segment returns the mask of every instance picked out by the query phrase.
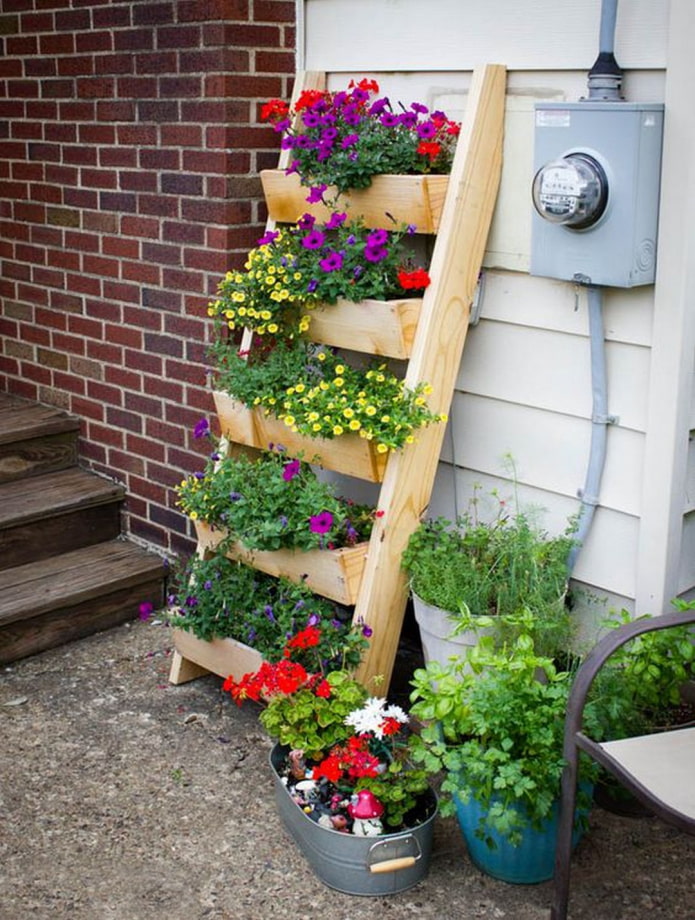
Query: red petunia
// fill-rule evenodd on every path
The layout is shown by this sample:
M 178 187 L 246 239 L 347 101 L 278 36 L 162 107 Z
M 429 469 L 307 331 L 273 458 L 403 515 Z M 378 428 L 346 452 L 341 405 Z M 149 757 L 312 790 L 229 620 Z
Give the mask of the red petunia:
M 421 155 L 428 156 L 432 163 L 439 155 L 441 151 L 441 146 L 439 143 L 431 141 L 421 141 L 417 148 L 417 153 Z
M 417 269 L 412 271 L 400 270 L 398 273 L 398 282 L 404 290 L 415 290 L 427 288 L 431 282 L 430 276 L 426 270 L 422 269 Z
M 286 102 L 280 99 L 271 99 L 263 105 L 261 109 L 261 120 L 274 120 L 284 118 L 289 113 L 289 108 Z

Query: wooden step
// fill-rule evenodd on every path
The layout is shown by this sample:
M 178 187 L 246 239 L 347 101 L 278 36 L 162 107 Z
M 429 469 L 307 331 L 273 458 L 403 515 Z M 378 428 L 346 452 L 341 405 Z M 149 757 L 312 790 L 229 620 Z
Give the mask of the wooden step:
M 57 408 L 43 405 L 5 394 L 0 394 L 0 482 L 12 481 L 22 478 L 69 467 L 77 463 L 77 441 L 80 426 L 79 419 Z
M 0 484 L 0 570 L 24 564 L 115 538 L 120 534 L 120 507 L 126 493 L 123 487 L 104 477 L 75 467 L 68 469 Z
M 162 558 L 122 539 L 116 539 L 0 572 L 0 664 L 5 664 L 119 624 L 138 616 L 140 603 L 151 602 L 156 610 L 163 605 L 166 567 Z

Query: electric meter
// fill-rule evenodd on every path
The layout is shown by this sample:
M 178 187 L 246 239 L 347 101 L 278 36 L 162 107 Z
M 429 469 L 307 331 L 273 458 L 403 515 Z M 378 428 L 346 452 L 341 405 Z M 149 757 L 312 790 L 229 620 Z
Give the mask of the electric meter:
M 608 198 L 608 184 L 605 172 L 597 160 L 585 153 L 575 152 L 544 165 L 535 175 L 532 190 L 533 202 L 539 215 L 548 221 L 577 230 L 584 229 L 594 225 L 604 213 Z
M 535 135 L 531 195 L 531 244 L 529 270 L 533 275 L 593 285 L 625 287 L 654 283 L 655 277 L 664 106 L 660 104 L 602 101 L 538 102 L 535 106 Z

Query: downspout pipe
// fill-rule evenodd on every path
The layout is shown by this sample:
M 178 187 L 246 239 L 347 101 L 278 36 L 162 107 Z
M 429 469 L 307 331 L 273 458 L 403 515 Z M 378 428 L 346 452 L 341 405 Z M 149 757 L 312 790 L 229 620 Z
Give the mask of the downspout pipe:
M 588 101 L 598 100 L 618 102 L 624 100 L 621 94 L 622 72 L 614 56 L 614 42 L 617 14 L 617 6 L 618 0 L 602 0 L 599 39 L 599 54 L 593 66 L 588 75 Z
M 584 486 L 580 492 L 581 504 L 577 520 L 577 528 L 574 536 L 575 542 L 570 551 L 567 561 L 568 575 L 572 573 L 578 556 L 590 530 L 595 512 L 599 502 L 600 488 L 607 450 L 607 426 L 615 422 L 615 417 L 609 415 L 607 408 L 608 403 L 604 329 L 603 328 L 603 293 L 599 287 L 587 286 L 587 295 L 591 362 L 592 400 L 592 418 L 590 450 Z

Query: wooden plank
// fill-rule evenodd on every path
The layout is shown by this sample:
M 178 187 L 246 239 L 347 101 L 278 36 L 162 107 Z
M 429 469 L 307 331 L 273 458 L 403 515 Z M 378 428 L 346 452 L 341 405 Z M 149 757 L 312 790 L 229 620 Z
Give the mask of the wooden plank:
M 76 509 L 122 501 L 125 496 L 125 489 L 113 481 L 78 468 L 44 474 L 39 483 L 31 478 L 0 486 L 0 530 L 21 522 L 25 523 L 64 513 Z
M 347 212 L 351 219 L 361 217 L 366 227 L 387 229 L 396 224 L 414 224 L 418 233 L 431 234 L 438 230 L 449 181 L 448 175 L 379 175 L 374 177 L 369 188 L 364 190 L 351 190 L 339 195 L 333 186 L 325 190 L 323 198 L 332 202 L 331 207 L 320 203 L 307 203 L 308 187 L 301 184 L 297 174 L 285 175 L 284 170 L 261 170 L 260 175 L 271 221 L 294 224 L 304 213 L 311 213 L 319 223 L 326 223 L 334 210 Z
M 0 622 L 31 618 L 69 603 L 73 605 L 93 600 L 103 594 L 105 584 L 110 584 L 113 590 L 129 588 L 140 583 L 154 571 L 164 575 L 164 565 L 161 559 L 126 541 L 113 540 L 34 563 L 20 566 L 0 572 Z
M 311 323 L 306 337 L 316 342 L 331 346 L 374 355 L 404 359 L 410 356 L 422 302 L 421 297 L 397 300 L 381 301 L 368 299 L 357 303 L 341 299 L 335 305 L 322 305 L 309 312 Z
M 137 617 L 140 603 L 147 599 L 157 607 L 163 604 L 163 579 L 160 571 L 149 572 L 126 587 L 112 587 L 105 576 L 102 582 L 100 593 L 86 600 L 79 601 L 65 597 L 62 606 L 19 620 L 4 622 L 0 618 L 0 664 L 5 664 L 98 632 L 115 626 Z
M 293 550 L 289 549 L 272 551 L 251 550 L 237 542 L 226 547 L 227 558 L 236 559 L 274 577 L 283 576 L 305 585 L 314 592 L 345 605 L 353 605 L 358 595 L 364 569 L 366 549 L 368 544 L 364 543 L 333 550 Z M 227 537 L 226 531 L 215 529 L 201 521 L 195 521 L 199 553 L 216 549 Z
M 182 659 L 182 662 L 173 661 L 169 679 L 171 683 L 183 683 L 209 672 L 225 678 L 231 675 L 238 680 L 245 674 L 255 672 L 261 665 L 264 659 L 259 652 L 231 638 L 219 638 L 208 641 L 200 640 L 193 633 L 176 628 L 173 632 L 176 651 Z
M 406 378 L 409 387 L 426 380 L 434 388 L 428 402 L 434 412 L 448 412 L 466 336 L 469 315 L 500 182 L 505 100 L 505 68 L 500 65 L 485 65 L 474 72 L 462 135 L 459 140 L 430 270 L 432 282 L 425 295 Z M 369 546 L 364 576 L 354 614 L 373 628 L 373 639 L 357 675 L 365 682 L 381 674 L 385 682 L 379 687 L 382 693 L 390 681 L 401 629 L 407 594 L 406 580 L 400 566 L 402 551 L 428 505 L 446 426 L 432 425 L 418 433 L 417 441 L 389 457 L 378 506 L 383 515 L 376 520 Z

